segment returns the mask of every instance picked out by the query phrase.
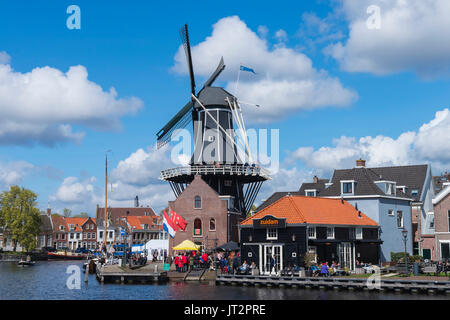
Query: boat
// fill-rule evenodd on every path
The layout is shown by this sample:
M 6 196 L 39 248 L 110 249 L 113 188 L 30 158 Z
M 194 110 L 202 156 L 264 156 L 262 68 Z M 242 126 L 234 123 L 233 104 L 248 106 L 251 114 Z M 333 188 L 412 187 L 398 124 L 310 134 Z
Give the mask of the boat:
M 24 261 L 22 260 L 18 262 L 18 266 L 23 266 L 21 267 L 29 266 L 33 266 L 35 265 L 35 261 Z
M 81 260 L 85 258 L 86 257 L 84 254 L 74 253 L 63 251 L 59 251 L 57 252 L 48 252 L 47 254 L 49 259 L 71 260 Z

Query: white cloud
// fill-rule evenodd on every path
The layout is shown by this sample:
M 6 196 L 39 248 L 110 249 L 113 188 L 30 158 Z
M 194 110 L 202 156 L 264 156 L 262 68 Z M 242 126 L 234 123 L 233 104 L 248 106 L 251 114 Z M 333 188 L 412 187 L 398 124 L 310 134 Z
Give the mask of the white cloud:
M 23 179 L 29 172 L 35 168 L 31 163 L 24 161 L 14 161 L 6 163 L 0 163 L 0 189 L 6 189 L 13 185 L 18 185 L 22 183 Z
M 222 55 L 227 67 L 221 75 L 220 79 L 227 81 L 226 89 L 235 94 L 244 101 L 250 102 L 261 105 L 260 109 L 243 107 L 249 121 L 258 122 L 272 121 L 286 116 L 298 110 L 311 109 L 328 106 L 336 106 L 340 107 L 348 105 L 357 99 L 357 94 L 352 90 L 345 88 L 338 79 L 330 76 L 323 70 L 316 70 L 312 65 L 311 59 L 302 53 L 278 43 L 271 49 L 267 40 L 248 28 L 246 24 L 236 16 L 222 18 L 214 25 L 212 34 L 199 44 L 192 46 L 193 65 L 195 74 L 207 77 L 213 72 Z M 186 61 L 183 48 L 181 46 L 175 56 L 175 63 L 172 69 L 179 73 L 187 73 Z M 237 94 L 234 90 L 240 63 L 254 69 L 258 75 L 242 72 Z M 279 36 L 283 36 L 283 32 L 278 32 Z M 264 34 L 263 30 L 259 30 L 260 34 Z
M 431 162 L 433 167 L 439 170 L 450 167 L 450 112 L 448 108 L 437 112 L 434 119 L 427 123 L 421 126 L 418 132 L 410 131 L 402 133 L 398 138 L 393 138 L 381 135 L 374 137 L 368 136 L 357 139 L 354 137 L 341 137 L 337 139 L 333 139 L 333 147 L 323 147 L 316 149 L 309 147 L 300 147 L 289 155 L 290 160 L 301 160 L 308 168 L 321 169 L 331 174 L 333 169 L 342 168 L 350 168 L 355 166 L 355 160 L 361 157 L 367 161 L 367 166 L 375 167 L 377 166 L 404 165 Z
M 76 177 L 70 177 L 64 178 L 64 180 L 57 190 L 55 194 L 50 197 L 50 201 L 55 202 L 53 201 L 59 202 L 70 205 L 77 204 L 75 205 L 84 204 L 92 204 L 95 200 L 96 196 L 94 191 L 94 184 L 96 181 L 95 177 L 91 177 L 87 179 L 81 180 Z
M 278 41 L 283 42 L 287 41 L 288 37 L 286 31 L 282 29 L 278 30 L 275 34 L 275 37 Z
M 174 200 L 174 194 L 167 182 L 159 180 L 160 171 L 170 166 L 170 149 L 165 147 L 158 150 L 154 147 L 149 147 L 145 150 L 139 149 L 129 155 L 126 159 L 119 161 L 118 165 L 111 170 L 111 174 L 108 184 L 108 205 L 115 207 L 127 207 L 134 206 L 134 199 L 136 195 L 139 197 L 140 204 L 146 206 L 150 206 L 157 212 L 166 207 L 169 200 Z M 75 177 L 67 177 L 58 188 L 56 192 L 50 198 L 53 207 L 57 210 L 61 210 L 66 207 L 71 209 L 74 213 L 83 211 L 94 213 L 96 205 L 104 206 L 104 185 L 102 185 L 103 180 L 97 182 L 94 177 L 79 178 Z
M 49 67 L 35 68 L 31 72 L 23 73 L 14 71 L 9 64 L 0 64 L 0 144 L 31 144 L 38 143 L 49 145 L 70 141 L 80 142 L 84 136 L 84 132 L 73 132 L 72 125 L 80 125 L 100 130 L 117 129 L 120 125 L 120 117 L 126 114 L 134 113 L 142 107 L 142 101 L 135 97 L 127 98 L 119 98 L 114 88 L 104 92 L 100 85 L 88 80 L 88 72 L 84 66 L 73 66 L 65 73 L 57 69 Z
M 416 72 L 423 77 L 430 77 L 438 75 L 448 75 L 450 68 L 450 10 L 450 2 L 446 0 L 357 0 L 341 0 L 341 8 L 349 22 L 349 35 L 346 42 L 338 42 L 327 47 L 325 52 L 338 60 L 343 70 L 354 72 L 368 72 L 376 74 L 387 74 L 407 71 Z M 367 21 L 370 16 L 367 12 L 367 8 L 371 5 L 379 6 L 381 21 L 380 29 L 371 29 L 367 27 Z

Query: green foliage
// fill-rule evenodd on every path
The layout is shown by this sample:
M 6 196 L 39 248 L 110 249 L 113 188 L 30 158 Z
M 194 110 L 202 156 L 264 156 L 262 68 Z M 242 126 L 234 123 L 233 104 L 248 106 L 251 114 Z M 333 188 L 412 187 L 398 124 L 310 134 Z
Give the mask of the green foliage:
M 404 262 L 405 252 L 396 252 L 398 253 L 391 252 L 391 262 L 398 263 L 398 262 L 402 263 Z M 410 257 L 409 253 L 407 253 L 408 261 L 411 262 L 420 261 L 424 261 L 423 256 L 417 255 L 411 255 Z
M 63 213 L 64 217 L 70 217 L 72 212 L 70 209 L 66 208 L 64 208 Z
M 315 259 L 315 254 L 313 253 L 308 252 L 304 254 L 304 263 L 306 268 L 309 268 L 313 263 Z
M 15 252 L 18 242 L 25 250 L 30 251 L 36 247 L 36 238 L 39 233 L 39 229 L 41 222 L 39 209 L 35 207 L 37 205 L 36 201 L 37 195 L 30 190 L 16 186 L 11 186 L 9 191 L 0 192 L 0 225 L 4 230 L 4 231 L 12 240 L 14 244 L 14 250 Z

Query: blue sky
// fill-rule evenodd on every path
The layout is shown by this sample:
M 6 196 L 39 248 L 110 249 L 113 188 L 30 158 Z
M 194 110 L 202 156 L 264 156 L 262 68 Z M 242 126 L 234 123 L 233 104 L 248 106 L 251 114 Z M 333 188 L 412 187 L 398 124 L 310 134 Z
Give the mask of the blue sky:
M 19 139 L 15 130 L 0 132 L 0 186 L 4 189 L 13 184 L 22 185 L 37 192 L 40 208 L 46 208 L 48 200 L 57 211 L 67 206 L 75 212 L 86 211 L 93 213 L 102 196 L 105 149 L 113 149 L 110 156 L 112 179 L 118 186 L 111 196 L 115 205 L 132 205 L 132 194 L 137 193 L 146 204 L 159 208 L 172 196 L 168 186 L 156 180 L 164 155 L 157 155 L 151 148 L 156 140 L 155 133 L 187 102 L 189 91 L 188 78 L 177 61 L 176 54 L 180 45 L 178 28 L 188 22 L 194 57 L 194 68 L 201 70 L 210 50 L 194 50 L 198 44 L 211 45 L 214 25 L 239 28 L 268 47 L 260 52 L 253 48 L 237 52 L 237 58 L 274 83 L 282 84 L 285 79 L 298 84 L 296 77 L 309 77 L 305 74 L 267 71 L 254 59 L 260 54 L 272 57 L 277 48 L 285 48 L 293 56 L 311 62 L 312 81 L 317 87 L 304 103 L 281 102 L 276 117 L 271 117 L 271 110 L 249 110 L 249 119 L 259 115 L 263 121 L 249 123 L 250 127 L 280 129 L 280 146 L 281 170 L 262 191 L 259 201 L 275 190 L 290 190 L 298 188 L 304 179 L 311 180 L 314 174 L 330 177 L 333 168 L 352 166 L 356 156 L 366 157 L 370 165 L 399 165 L 413 163 L 431 163 L 436 174 L 450 166 L 450 146 L 442 140 L 450 126 L 448 116 L 450 48 L 438 45 L 450 39 L 450 31 L 441 28 L 450 7 L 441 0 L 426 0 L 437 15 L 420 21 L 408 20 L 396 14 L 402 10 L 420 15 L 423 9 L 418 1 L 412 0 L 406 8 L 394 1 L 388 5 L 381 1 L 342 1 L 301 1 L 295 2 L 243 1 L 204 1 L 172 3 L 137 1 L 38 1 L 3 1 L 0 13 L 0 52 L 4 53 L 3 63 L 10 65 L 15 75 L 23 75 L 46 66 L 66 74 L 71 66 L 82 66 L 88 71 L 87 79 L 107 92 L 113 87 L 117 93 L 116 99 L 125 99 L 123 105 L 110 107 L 107 103 L 97 111 L 94 107 L 74 103 L 71 108 L 84 110 L 72 117 L 59 116 L 49 122 L 45 118 L 53 112 L 40 114 L 46 103 L 36 105 L 36 122 L 54 129 L 62 125 L 70 125 L 70 138 L 58 139 L 55 132 L 38 137 L 33 130 L 26 129 Z M 0 91 L 0 116 L 22 126 L 24 115 L 13 112 L 20 103 L 10 92 L 7 83 Z M 368 16 L 366 9 L 372 2 L 381 6 L 382 29 L 372 32 L 358 29 Z M 69 30 L 66 26 L 67 6 L 77 4 L 81 10 L 81 30 Z M 218 83 L 231 87 L 238 70 L 228 68 L 228 74 Z M 258 92 L 261 79 L 245 75 L 249 88 Z M 327 87 L 329 79 L 335 79 L 339 85 L 335 93 Z M 139 182 L 130 178 L 131 173 L 141 175 L 143 169 L 147 175 Z M 234 49 L 228 49 L 224 55 L 227 66 L 238 63 L 226 55 Z M 277 103 L 263 100 L 266 107 L 276 111 Z M 199 71 L 198 86 L 208 73 Z M 344 55 L 337 50 L 337 42 L 345 46 Z M 408 132 L 414 132 L 403 140 L 398 137 Z M 33 96 L 23 97 L 33 106 Z M 408 33 L 409 28 L 414 35 L 408 43 Z M 73 133 L 85 133 L 82 137 L 74 138 Z M 62 114 L 67 106 L 61 101 Z M 107 124 L 110 119 L 121 125 Z M 431 124 L 426 129 L 418 131 L 425 124 Z M 416 27 L 429 33 L 415 32 Z M 316 104 L 313 100 L 326 100 Z M 131 96 L 138 100 L 134 105 Z M 321 78 L 319 72 L 327 74 Z

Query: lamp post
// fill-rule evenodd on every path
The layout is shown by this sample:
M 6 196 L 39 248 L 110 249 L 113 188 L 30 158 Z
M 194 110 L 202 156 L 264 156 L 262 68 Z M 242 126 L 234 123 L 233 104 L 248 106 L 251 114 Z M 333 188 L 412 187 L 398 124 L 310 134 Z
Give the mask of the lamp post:
M 407 241 L 408 231 L 404 228 L 403 227 L 402 233 L 405 249 L 404 254 L 405 252 L 405 267 L 406 275 L 408 275 L 408 265 L 407 250 L 406 245 Z

